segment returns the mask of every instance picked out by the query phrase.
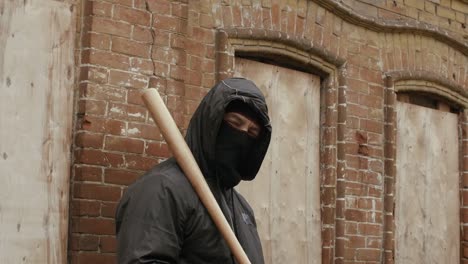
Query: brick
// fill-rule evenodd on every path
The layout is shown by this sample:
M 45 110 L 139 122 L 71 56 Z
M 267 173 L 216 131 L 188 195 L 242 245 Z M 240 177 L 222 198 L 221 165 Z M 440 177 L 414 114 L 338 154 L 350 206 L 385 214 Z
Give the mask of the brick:
M 355 223 L 350 222 L 346 222 L 345 225 L 345 233 L 349 235 L 358 234 L 357 224 Z
M 128 124 L 128 128 L 127 133 L 129 137 L 134 137 L 152 140 L 161 140 L 163 139 L 159 129 L 156 126 L 152 125 L 136 123 L 129 122 Z
M 108 50 L 110 49 L 111 37 L 110 35 L 109 35 L 90 32 L 88 33 L 83 34 L 83 38 L 82 42 L 83 47 L 92 47 L 93 49 Z
M 151 21 L 150 20 L 151 16 L 149 12 L 135 9 L 128 8 L 121 6 L 116 6 L 114 9 L 113 15 L 113 19 L 115 20 L 119 20 L 127 22 L 133 25 L 138 24 L 136 25 L 149 26 L 151 25 Z
M 76 183 L 74 186 L 75 190 L 74 191 L 74 198 L 78 198 L 95 200 L 106 201 L 119 201 L 121 194 L 121 189 L 120 187 L 100 185 L 100 184 Z
M 238 27 L 243 26 L 242 23 L 242 11 L 240 7 L 238 6 L 233 6 L 231 7 L 232 13 L 232 18 L 233 18 L 232 22 L 233 26 Z
M 108 17 L 111 17 L 113 5 L 110 3 L 102 1 L 84 1 L 85 5 L 83 15 L 87 16 L 90 15 Z
M 130 153 L 135 153 L 142 154 L 144 149 L 144 142 L 141 140 L 122 137 L 108 136 L 106 136 L 105 141 L 105 149 L 107 150 L 123 152 Z
M 123 163 L 123 157 L 121 154 L 102 152 L 101 150 L 89 149 L 82 149 L 75 151 L 76 162 L 85 164 L 94 165 L 99 165 L 111 167 L 120 167 Z
M 224 26 L 229 27 L 233 25 L 233 19 L 232 10 L 230 6 L 222 6 L 222 12 L 223 22 Z
M 108 67 L 116 69 L 127 70 L 130 66 L 130 59 L 128 56 L 105 51 L 95 50 L 89 50 L 84 52 L 83 59 L 83 63 L 87 63 L 102 66 Z
M 154 20 L 153 27 L 159 30 L 162 30 L 176 32 L 180 29 L 179 20 L 178 18 L 167 16 L 155 14 L 154 16 Z
M 215 24 L 214 25 L 214 20 L 212 16 L 207 14 L 200 14 L 200 25 L 201 27 L 206 29 L 210 29 L 214 28 Z
M 370 197 L 380 198 L 382 196 L 383 190 L 380 186 L 376 186 L 368 185 L 367 190 L 368 188 L 367 195 Z M 375 216 L 369 215 L 370 216 L 374 218 L 369 218 L 370 223 L 371 222 L 375 222 L 378 220 L 375 220 Z
M 113 37 L 112 40 L 112 51 L 114 52 L 121 53 L 127 55 L 140 57 L 145 58 L 149 58 L 150 52 L 150 46 L 147 44 L 142 43 L 134 41 L 124 38 L 117 37 Z
M 133 6 L 133 0 L 106 0 L 108 1 L 115 4 L 123 5 L 131 7 Z
M 377 236 L 381 235 L 381 225 L 373 224 L 361 223 L 359 224 L 358 225 L 358 232 L 363 235 L 366 236 Z
M 102 203 L 101 212 L 101 216 L 103 217 L 114 218 L 115 216 L 116 211 L 118 204 L 117 202 L 104 202 Z
M 172 155 L 171 154 L 167 145 L 167 144 L 159 142 L 148 142 L 145 151 L 145 153 L 149 155 L 163 158 L 167 158 Z
M 95 218 L 74 218 L 72 226 L 72 231 L 79 233 L 95 234 L 102 235 L 114 235 L 114 220 L 109 219 Z
M 106 101 L 96 100 L 83 100 L 83 99 L 78 101 L 78 111 L 76 111 L 80 114 L 95 115 L 101 116 L 105 116 L 107 112 L 107 103 Z
M 85 66 L 80 68 L 80 79 L 99 84 L 103 84 L 107 83 L 108 79 L 108 71 L 109 70 L 100 68 L 89 66 Z
M 109 76 L 109 84 L 125 87 L 132 88 L 146 88 L 148 84 L 148 77 L 143 75 L 136 74 L 128 72 L 119 71 L 111 70 Z
M 86 132 L 81 132 L 76 134 L 75 142 L 77 147 L 92 148 L 98 149 L 102 148 L 103 144 L 103 135 L 101 134 L 93 134 Z
M 102 176 L 103 172 L 102 168 L 83 165 L 84 166 L 75 166 L 74 171 L 74 176 L 73 180 L 76 181 L 90 181 L 101 182 L 102 180 Z
M 142 96 L 142 90 L 140 89 L 128 89 L 127 102 L 129 104 L 134 104 L 144 106 L 144 103 L 141 96 Z M 149 84 L 149 88 L 155 88 L 150 85 Z
M 187 72 L 185 67 L 180 67 L 176 65 L 171 65 L 170 68 L 170 77 L 175 79 L 178 80 L 184 80 L 185 76 L 186 76 Z
M 171 41 L 171 36 L 175 35 L 169 32 L 162 30 L 155 28 L 157 29 L 153 29 L 154 31 L 154 38 L 152 42 L 155 45 L 164 47 L 169 46 L 169 45 Z M 173 48 L 175 48 L 174 46 Z
M 212 29 L 207 29 L 195 27 L 192 30 L 192 38 L 197 40 L 203 43 L 209 44 L 213 44 L 214 42 L 215 33 L 214 32 Z
M 384 83 L 383 82 L 382 73 L 379 71 L 372 70 L 365 68 L 360 68 L 360 78 L 363 80 L 365 80 L 371 83 L 380 84 Z M 363 48 L 363 53 L 364 51 L 367 55 L 369 53 L 364 49 Z M 369 49 L 368 47 L 367 51 Z
M 177 95 L 185 95 L 185 83 L 181 81 L 173 80 L 167 80 L 166 94 Z
M 125 135 L 126 131 L 126 126 L 124 122 L 118 120 L 114 120 L 110 119 L 105 121 L 105 128 L 104 132 L 114 135 Z
M 117 169 L 106 169 L 105 171 L 104 182 L 106 183 L 124 185 L 129 185 L 132 183 L 141 176 L 141 173 L 132 171 Z
M 105 18 L 97 17 L 93 17 L 92 20 L 91 30 L 94 32 L 103 33 L 105 33 L 118 36 L 130 38 L 131 34 L 131 30 L 132 26 L 129 24 L 112 20 Z
M 322 207 L 321 213 L 322 215 L 322 223 L 325 225 L 330 224 L 334 224 L 335 220 L 335 208 L 329 207 Z
M 153 51 L 152 58 L 158 61 L 165 63 L 172 64 L 185 65 L 186 63 L 186 55 L 184 51 L 173 49 L 169 49 L 164 47 L 162 48 L 155 48 Z
M 78 200 L 74 199 L 71 203 L 71 209 L 72 207 L 71 214 L 73 216 L 99 216 L 100 214 L 100 209 L 101 205 L 99 201 L 90 201 Z
M 131 169 L 145 171 L 147 171 L 159 163 L 157 159 L 150 158 L 137 155 L 125 155 L 126 164 L 126 168 Z
M 85 116 L 84 117 L 77 120 L 77 129 L 80 130 L 84 130 L 94 132 L 101 133 L 105 132 L 105 121 L 107 120 L 101 117 Z
M 360 105 L 350 104 L 348 104 L 348 112 L 347 110 L 348 115 L 363 118 L 367 118 L 368 114 L 368 112 L 366 108 Z
M 146 108 L 136 105 L 130 105 L 114 103 L 109 104 L 109 117 L 122 120 L 144 122 L 146 119 Z
M 171 35 L 171 42 L 170 46 L 173 48 L 184 49 L 186 48 L 186 38 L 182 37 L 184 36 L 176 35 Z
M 167 81 L 165 78 L 157 77 L 159 76 L 155 76 L 150 78 L 149 85 L 150 88 L 155 88 L 161 93 L 163 93 L 167 85 Z
M 461 1 L 457 1 L 453 0 L 455 1 L 451 1 L 451 6 L 453 10 L 459 11 L 465 14 L 468 14 L 468 5 L 465 3 Z
M 414 0 L 405 0 L 405 5 L 417 8 L 417 9 L 424 10 L 424 2 L 426 1 Z
M 87 98 L 91 99 L 118 102 L 124 102 L 126 97 L 126 90 L 119 88 L 106 85 L 99 85 L 91 83 L 85 83 L 80 86 L 80 90 L 81 98 Z
M 83 253 L 79 252 L 76 256 L 72 256 L 75 261 L 72 261 L 72 263 L 83 264 L 97 263 L 102 264 L 113 264 L 117 262 L 116 256 L 114 255 L 86 252 L 87 253 Z
M 101 238 L 100 236 L 99 247 L 102 253 L 115 253 L 117 248 L 117 241 L 115 237 L 113 236 L 102 236 Z
M 149 59 L 140 58 L 134 57 L 136 58 L 131 58 L 131 66 L 130 71 L 136 73 L 147 75 L 153 75 L 154 71 L 158 70 L 157 69 L 155 64 L 153 64 L 153 61 Z M 151 88 L 151 86 L 148 87 Z
M 79 250 L 88 251 L 97 251 L 99 246 L 99 238 L 98 236 L 90 235 L 79 236 L 78 247 Z
M 134 26 L 132 37 L 133 40 L 149 44 L 153 42 L 153 37 L 152 32 L 150 28 L 138 26 Z
M 370 171 L 366 171 L 361 173 L 362 182 L 365 183 L 374 185 L 378 185 L 382 184 L 382 178 L 381 174 L 374 172 Z
M 357 222 L 364 221 L 366 218 L 366 212 L 364 211 L 353 209 L 347 209 L 345 212 L 345 216 L 346 220 L 351 221 L 359 221 Z
M 348 240 L 347 246 L 350 248 L 361 248 L 365 247 L 365 237 L 361 236 L 348 236 L 349 242 Z
M 198 101 L 190 100 L 186 100 L 185 103 L 185 113 L 191 116 L 192 116 L 194 112 L 195 112 L 198 107 L 200 102 Z
M 170 1 L 164 0 L 163 1 L 159 0 L 146 0 L 149 10 L 153 13 L 158 14 L 167 15 L 171 13 L 171 5 Z
M 426 11 L 431 14 L 435 14 L 436 12 L 436 6 L 435 4 L 428 1 L 425 1 L 425 11 Z
M 376 121 L 361 119 L 359 129 L 362 130 L 375 133 L 382 134 L 383 132 L 383 123 Z
M 376 261 L 376 262 L 380 261 L 380 259 L 381 251 L 376 249 L 357 249 L 357 260 L 366 261 Z
M 369 248 L 381 249 L 382 247 L 382 239 L 380 238 L 366 238 L 366 247 Z
M 200 86 L 202 82 L 202 72 L 198 71 L 199 70 L 194 71 L 188 70 L 187 73 L 188 78 L 186 80 L 187 84 L 191 85 Z
M 75 251 L 79 250 L 78 244 L 79 240 L 78 242 L 80 236 L 79 235 L 71 234 L 71 236 L 69 236 L 69 242 L 68 240 L 69 249 L 67 249 L 71 251 Z
M 371 171 L 378 172 L 383 172 L 383 165 L 382 161 L 378 160 L 373 160 L 369 162 L 369 168 Z
M 192 55 L 195 56 L 201 57 L 205 57 L 205 45 L 196 41 L 194 41 L 189 44 L 191 45 L 187 45 L 187 53 Z
M 437 15 L 441 17 L 443 17 L 454 20 L 456 19 L 456 16 L 454 11 L 450 9 L 439 6 L 437 6 Z

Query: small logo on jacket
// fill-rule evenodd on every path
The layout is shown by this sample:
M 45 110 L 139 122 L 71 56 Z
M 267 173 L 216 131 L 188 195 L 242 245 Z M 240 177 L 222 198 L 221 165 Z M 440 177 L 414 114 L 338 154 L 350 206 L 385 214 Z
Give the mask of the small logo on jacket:
M 244 221 L 247 225 L 253 225 L 253 223 L 249 215 L 245 213 L 242 213 L 242 217 Z

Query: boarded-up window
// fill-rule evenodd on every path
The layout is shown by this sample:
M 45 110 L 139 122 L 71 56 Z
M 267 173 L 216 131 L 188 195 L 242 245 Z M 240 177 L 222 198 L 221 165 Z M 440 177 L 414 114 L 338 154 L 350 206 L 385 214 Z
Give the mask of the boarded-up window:
M 0 80 L 0 172 L 1 179 L 0 190 L 0 263 L 67 263 L 68 205 L 71 135 L 73 98 L 73 88 L 74 16 L 69 1 L 44 0 L 40 1 L 2 1 L 0 20 Z
M 397 102 L 397 168 L 395 218 L 396 230 L 396 248 L 395 259 L 396 263 L 404 264 L 409 263 L 420 264 L 459 263 L 459 187 L 457 115 L 450 113 L 405 103 Z
M 319 155 L 320 81 L 318 77 L 310 74 L 281 67 L 240 58 L 236 58 L 236 76 L 242 76 L 254 81 L 266 96 L 273 129 L 271 145 L 259 174 L 253 182 L 242 183 L 238 189 L 247 199 L 251 204 L 255 212 L 266 261 L 273 264 L 286 263 L 321 263 L 320 187 L 319 176 Z

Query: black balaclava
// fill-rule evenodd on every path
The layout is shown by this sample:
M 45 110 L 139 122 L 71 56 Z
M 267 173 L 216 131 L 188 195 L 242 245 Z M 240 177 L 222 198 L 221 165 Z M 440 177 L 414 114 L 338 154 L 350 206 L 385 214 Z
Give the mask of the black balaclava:
M 265 98 L 263 94 L 260 90 L 252 81 L 242 78 L 229 78 L 219 82 L 204 97 L 193 115 L 186 133 L 186 141 L 194 156 L 207 182 L 219 203 L 222 203 L 219 191 L 227 187 L 220 186 L 221 179 L 216 164 L 216 144 L 220 130 L 224 123 L 223 118 L 226 112 L 230 112 L 234 111 L 232 108 L 235 102 L 241 102 L 245 111 L 251 110 L 254 118 L 258 118 L 258 123 L 261 128 L 261 133 L 254 141 L 254 145 L 241 168 L 236 168 L 235 175 L 243 180 L 253 180 L 257 174 L 267 151 L 271 136 L 272 129 L 268 114 L 268 110 Z M 225 186 L 232 186 L 236 184 L 235 180 L 234 182 Z M 223 185 L 228 181 L 223 180 Z M 234 175 L 232 173 L 225 175 Z
M 245 174 L 248 169 L 248 161 L 250 157 L 251 151 L 254 146 L 256 140 L 245 131 L 241 131 L 233 127 L 223 120 L 216 139 L 216 147 L 215 151 L 216 155 L 215 159 L 217 176 L 221 186 L 227 189 L 234 187 L 242 180 L 246 180 Z M 231 112 L 235 112 L 240 113 L 252 120 L 258 123 L 258 119 L 255 114 L 248 105 L 240 101 L 236 100 L 229 104 L 226 109 L 226 113 Z

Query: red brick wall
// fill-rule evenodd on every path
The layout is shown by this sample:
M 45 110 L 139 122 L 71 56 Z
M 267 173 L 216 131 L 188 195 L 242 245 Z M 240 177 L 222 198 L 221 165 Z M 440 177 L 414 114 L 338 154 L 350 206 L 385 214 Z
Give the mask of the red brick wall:
M 388 86 L 385 82 L 386 76 L 402 72 L 421 79 L 442 84 L 462 97 L 466 96 L 468 80 L 466 71 L 468 48 L 463 40 L 468 6 L 459 0 L 398 1 L 275 1 L 231 0 L 219 1 L 111 0 L 82 0 L 77 45 L 77 87 L 73 174 L 71 181 L 71 218 L 69 248 L 71 263 L 115 263 L 114 213 L 116 205 L 127 185 L 170 154 L 158 130 L 154 125 L 140 99 L 140 91 L 153 86 L 166 96 L 167 104 L 182 132 L 200 100 L 219 76 L 223 77 L 231 75 L 235 51 L 247 52 L 252 55 L 265 53 L 265 47 L 274 52 L 289 54 L 294 50 L 297 57 L 312 56 L 321 66 L 298 62 L 312 69 L 331 69 L 323 74 L 332 93 L 325 104 L 336 107 L 325 114 L 327 133 L 322 141 L 333 145 L 333 151 L 322 156 L 322 162 L 335 164 L 322 174 L 324 231 L 323 263 L 392 263 L 393 227 L 392 200 L 394 196 L 391 152 L 385 143 L 392 140 L 391 115 L 386 114 L 392 106 Z M 256 39 L 245 47 L 234 39 Z M 468 257 L 468 245 L 463 244 L 461 257 Z M 463 204 L 462 224 L 467 221 Z M 465 197 L 465 183 L 460 192 Z M 462 159 L 462 169 L 468 164 Z

